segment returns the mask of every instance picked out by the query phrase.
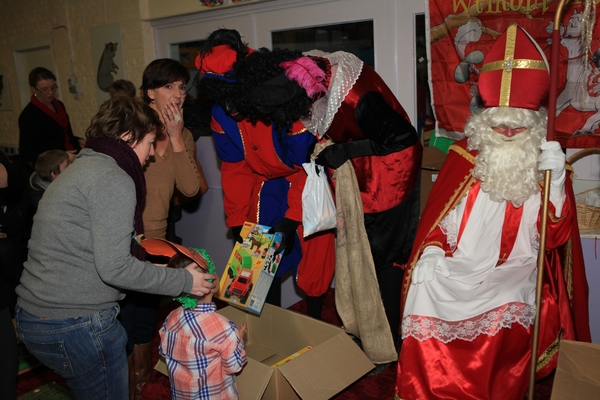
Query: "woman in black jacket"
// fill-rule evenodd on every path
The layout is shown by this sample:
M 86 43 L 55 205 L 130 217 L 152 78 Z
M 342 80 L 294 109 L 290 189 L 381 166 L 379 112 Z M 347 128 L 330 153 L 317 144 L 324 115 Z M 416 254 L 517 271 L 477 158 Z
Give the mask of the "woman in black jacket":
M 34 166 L 38 155 L 47 150 L 60 149 L 69 152 L 71 161 L 73 160 L 75 155 L 81 148 L 80 139 L 74 136 L 64 104 L 54 97 L 58 88 L 55 75 L 47 69 L 42 67 L 37 67 L 29 73 L 29 83 L 33 94 L 30 103 L 24 108 L 19 117 L 19 128 L 20 132 L 19 143 L 19 152 L 22 159 Z

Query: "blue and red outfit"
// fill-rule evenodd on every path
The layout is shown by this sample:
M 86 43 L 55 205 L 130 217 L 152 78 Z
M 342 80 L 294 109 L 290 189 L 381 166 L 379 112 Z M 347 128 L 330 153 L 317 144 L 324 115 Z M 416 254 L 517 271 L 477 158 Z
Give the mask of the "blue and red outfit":
M 302 192 L 307 176 L 301 165 L 306 162 L 310 147 L 316 139 L 300 122 L 295 122 L 289 131 L 278 130 L 273 125 L 258 121 L 254 124 L 247 119 L 237 122 L 226 113 L 220 105 L 213 106 L 211 126 L 218 156 L 222 160 L 221 171 L 227 227 L 242 226 L 245 220 L 268 226 L 275 226 L 284 218 L 296 221 L 302 221 Z M 294 271 L 298 286 L 309 296 L 316 297 L 326 293 L 333 277 L 335 261 L 334 235 L 332 231 L 321 232 L 304 239 L 301 223 L 297 230 L 296 243 L 289 254 L 284 255 L 275 276 L 280 277 L 290 270 Z

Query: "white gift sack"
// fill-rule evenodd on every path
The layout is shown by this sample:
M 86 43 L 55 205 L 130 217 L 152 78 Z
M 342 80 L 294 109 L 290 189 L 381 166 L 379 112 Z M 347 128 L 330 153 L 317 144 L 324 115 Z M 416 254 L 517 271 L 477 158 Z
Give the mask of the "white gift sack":
M 310 163 L 304 163 L 303 167 L 308 176 L 306 182 L 302 195 L 303 219 L 304 237 L 325 230 L 331 229 L 336 227 L 336 207 L 333 198 L 323 166 L 317 165 L 312 159 Z M 317 170 L 318 167 L 319 172 L 317 175 Z

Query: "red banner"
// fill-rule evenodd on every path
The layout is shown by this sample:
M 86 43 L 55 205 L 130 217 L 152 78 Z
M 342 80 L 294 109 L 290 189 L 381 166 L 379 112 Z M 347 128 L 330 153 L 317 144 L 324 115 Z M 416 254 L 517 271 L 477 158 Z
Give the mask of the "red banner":
M 553 23 L 559 1 L 548 0 L 429 0 L 430 85 L 438 135 L 455 139 L 464 138 L 463 129 L 467 118 L 481 106 L 477 85 L 483 59 L 497 38 L 512 23 L 516 22 L 536 40 L 551 65 L 551 45 L 560 45 L 558 74 L 551 73 L 557 80 L 555 139 L 565 148 L 579 148 L 600 147 L 600 27 L 594 26 L 591 44 L 591 51 L 586 54 L 582 40 L 583 0 L 569 2 L 562 12 L 560 30 L 560 43 L 552 44 Z

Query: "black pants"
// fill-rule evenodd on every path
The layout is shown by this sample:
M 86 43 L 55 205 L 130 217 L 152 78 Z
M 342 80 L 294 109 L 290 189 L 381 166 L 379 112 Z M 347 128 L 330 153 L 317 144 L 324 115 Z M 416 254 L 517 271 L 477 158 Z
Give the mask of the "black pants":
M 400 310 L 401 291 L 404 271 L 401 267 L 407 263 L 413 244 L 419 217 L 419 189 L 418 184 L 405 201 L 392 209 L 377 213 L 365 214 L 365 227 L 370 245 L 374 263 L 381 296 L 395 345 L 399 346 L 399 332 L 401 319 Z
M 160 304 L 160 296 L 158 295 L 143 293 L 132 291 L 126 291 L 126 297 L 119 303 L 121 308 L 119 319 L 127 334 L 128 339 L 127 344 L 127 356 L 131 355 L 135 344 L 141 344 L 150 343 L 152 340 L 157 321 L 158 311 Z

